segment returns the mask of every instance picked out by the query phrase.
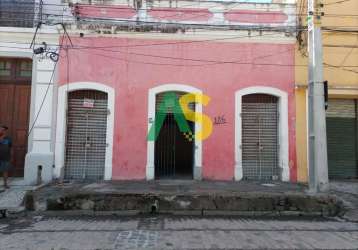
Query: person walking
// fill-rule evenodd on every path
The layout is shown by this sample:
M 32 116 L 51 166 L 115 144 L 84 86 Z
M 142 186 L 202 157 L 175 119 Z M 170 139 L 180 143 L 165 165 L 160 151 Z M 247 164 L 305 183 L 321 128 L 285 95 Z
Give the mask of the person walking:
M 9 189 L 8 182 L 8 174 L 11 167 L 10 161 L 11 159 L 11 152 L 12 142 L 11 138 L 7 135 L 8 127 L 1 124 L 0 129 L 0 172 L 2 172 L 4 181 L 4 185 L 5 189 Z

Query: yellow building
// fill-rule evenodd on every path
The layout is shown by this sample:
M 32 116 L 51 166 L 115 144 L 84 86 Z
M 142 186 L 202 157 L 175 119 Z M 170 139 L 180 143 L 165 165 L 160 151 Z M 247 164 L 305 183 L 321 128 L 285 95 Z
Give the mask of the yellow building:
M 348 178 L 358 178 L 358 110 L 357 106 L 358 92 L 358 0 L 322 0 L 324 16 L 322 18 L 322 34 L 324 70 L 324 79 L 328 81 L 329 91 L 329 106 L 326 112 L 327 130 L 327 138 L 329 179 Z M 307 50 L 307 31 L 299 32 L 296 50 L 296 128 L 297 160 L 298 169 L 297 178 L 299 182 L 307 182 L 308 178 L 307 143 L 307 88 L 308 76 L 307 65 L 308 61 Z M 307 0 L 298 0 L 297 7 L 298 18 L 303 28 L 306 24 Z

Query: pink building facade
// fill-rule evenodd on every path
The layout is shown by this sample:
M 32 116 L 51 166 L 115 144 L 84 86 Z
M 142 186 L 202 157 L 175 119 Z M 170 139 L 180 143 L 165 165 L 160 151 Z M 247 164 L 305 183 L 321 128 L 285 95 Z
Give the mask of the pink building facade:
M 105 34 L 79 36 L 80 30 L 71 34 L 72 47 L 64 41 L 58 68 L 57 112 L 55 152 L 55 178 L 79 176 L 75 167 L 85 160 L 95 162 L 97 157 L 80 159 L 91 152 L 75 151 L 74 140 L 84 131 L 76 129 L 87 124 L 86 139 L 78 143 L 79 147 L 93 147 L 100 139 L 91 140 L 90 124 L 101 116 L 90 118 L 105 99 L 106 114 L 101 129 L 105 144 L 93 154 L 102 154 L 104 174 L 99 177 L 109 180 L 149 180 L 162 178 L 158 173 L 158 164 L 169 164 L 167 160 L 158 159 L 163 155 L 170 158 L 173 154 L 165 150 L 176 145 L 175 139 L 164 142 L 170 134 L 160 135 L 161 145 L 154 141 L 148 141 L 148 133 L 158 117 L 158 108 L 160 95 L 167 92 L 184 93 L 201 93 L 211 98 L 207 104 L 195 102 L 195 111 L 209 117 L 212 122 L 212 134 L 204 140 L 194 139 L 191 145 L 193 151 L 180 156 L 181 160 L 187 156 L 192 167 L 187 178 L 211 180 L 222 180 L 265 179 L 268 175 L 274 180 L 290 181 L 295 182 L 297 178 L 295 138 L 294 61 L 295 46 L 294 38 L 285 36 L 285 32 L 275 31 L 275 27 L 284 27 L 289 15 L 283 11 L 275 10 L 264 14 L 254 8 L 250 10 L 231 10 L 220 15 L 233 25 L 252 23 L 260 24 L 272 22 L 272 31 L 258 31 L 253 34 L 244 29 L 236 31 L 212 29 L 171 33 L 145 32 L 121 32 Z M 189 22 L 207 26 L 216 15 L 207 8 L 197 10 L 177 9 L 153 9 L 147 13 L 154 20 L 167 21 L 169 14 L 176 17 L 172 20 L 185 25 Z M 103 18 L 134 18 L 139 12 L 128 7 L 106 10 L 91 6 L 76 6 L 77 15 L 84 17 Z M 192 125 L 196 132 L 202 129 L 200 121 Z M 169 162 L 185 165 L 183 161 L 173 159 Z M 175 130 L 176 126 L 172 120 L 165 120 Z M 181 174 L 168 176 L 181 179 Z M 96 93 L 104 93 L 104 98 L 99 97 Z

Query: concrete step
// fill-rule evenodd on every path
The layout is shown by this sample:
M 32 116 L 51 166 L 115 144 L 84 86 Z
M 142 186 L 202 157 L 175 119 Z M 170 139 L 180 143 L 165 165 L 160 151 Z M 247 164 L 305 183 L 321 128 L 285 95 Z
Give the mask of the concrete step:
M 269 187 L 262 188 L 258 187 L 256 192 L 253 184 L 247 186 L 229 182 L 225 184 L 221 183 L 201 184 L 195 183 L 177 184 L 164 189 L 162 185 L 157 186 L 151 183 L 141 182 L 137 184 L 142 188 L 136 186 L 131 188 L 122 186 L 127 183 L 116 183 L 94 184 L 81 184 L 75 183 L 63 186 L 59 185 L 52 185 L 27 193 L 25 203 L 27 209 L 39 212 L 44 211 L 51 212 L 58 212 L 96 214 L 127 214 L 150 213 L 167 213 L 189 215 L 219 215 L 274 216 L 336 216 L 343 212 L 343 205 L 335 195 L 323 194 L 313 196 L 305 193 L 302 189 L 290 187 L 287 191 L 277 188 L 270 189 Z

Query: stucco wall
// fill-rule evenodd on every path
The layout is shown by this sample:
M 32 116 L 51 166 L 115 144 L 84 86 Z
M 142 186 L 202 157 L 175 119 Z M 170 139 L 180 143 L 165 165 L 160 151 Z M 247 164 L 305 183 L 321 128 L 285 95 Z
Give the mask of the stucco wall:
M 87 81 L 102 83 L 115 88 L 115 113 L 113 157 L 113 179 L 144 179 L 146 175 L 147 145 L 148 89 L 159 85 L 172 83 L 189 85 L 201 89 L 203 93 L 211 97 L 209 105 L 203 107 L 203 112 L 212 118 L 223 115 L 228 123 L 214 126 L 213 134 L 203 142 L 203 166 L 202 173 L 204 179 L 232 180 L 234 176 L 234 158 L 235 124 L 234 120 L 235 100 L 235 91 L 250 86 L 271 86 L 282 90 L 288 93 L 289 105 L 289 145 L 290 177 L 294 182 L 297 178 L 296 171 L 294 80 L 294 44 L 236 43 L 194 41 L 166 40 L 96 37 L 98 38 L 73 38 L 72 40 L 76 47 L 85 47 L 69 50 L 70 71 L 67 72 L 65 53 L 60 61 L 59 81 L 61 85 L 66 83 Z M 102 47 L 96 50 L 92 47 Z
M 38 177 L 38 166 L 42 165 L 42 181 L 47 182 L 52 181 L 53 159 L 53 135 L 55 122 L 53 115 L 54 105 L 56 98 L 56 71 L 52 77 L 52 71 L 55 70 L 55 64 L 50 59 L 46 58 L 40 60 L 33 54 L 29 41 L 33 39 L 34 28 L 0 27 L 0 57 L 31 58 L 33 65 L 31 87 L 31 103 L 29 108 L 30 112 L 28 128 L 30 132 L 28 136 L 28 146 L 24 169 L 24 178 L 27 184 L 35 184 Z M 44 41 L 55 46 L 58 40 L 58 32 L 50 27 L 45 27 L 39 30 L 38 41 Z
M 329 97 L 334 98 L 346 98 L 344 99 L 358 98 L 358 73 L 357 66 L 358 50 L 357 48 L 358 38 L 357 34 L 349 32 L 328 31 L 324 29 L 322 37 L 323 47 L 324 78 L 329 84 Z M 307 138 L 307 114 L 305 109 L 307 100 L 306 97 L 306 91 L 308 79 L 308 59 L 306 55 L 307 48 L 306 33 L 302 37 L 303 48 L 301 52 L 296 47 L 296 61 L 295 74 L 296 83 L 300 89 L 296 93 L 297 131 L 297 150 L 298 180 L 302 182 L 307 182 L 308 173 L 307 150 L 308 145 Z M 347 1 L 334 4 L 330 4 L 334 1 L 326 0 L 322 0 L 324 7 L 322 11 L 326 14 L 322 18 L 322 27 L 341 30 L 348 29 L 355 29 L 358 25 L 358 19 L 354 16 L 358 11 L 358 1 Z M 301 2 L 306 0 L 300 0 L 297 6 L 301 6 Z M 306 4 L 303 5 L 304 15 Z M 305 21 L 302 17 L 303 25 Z

